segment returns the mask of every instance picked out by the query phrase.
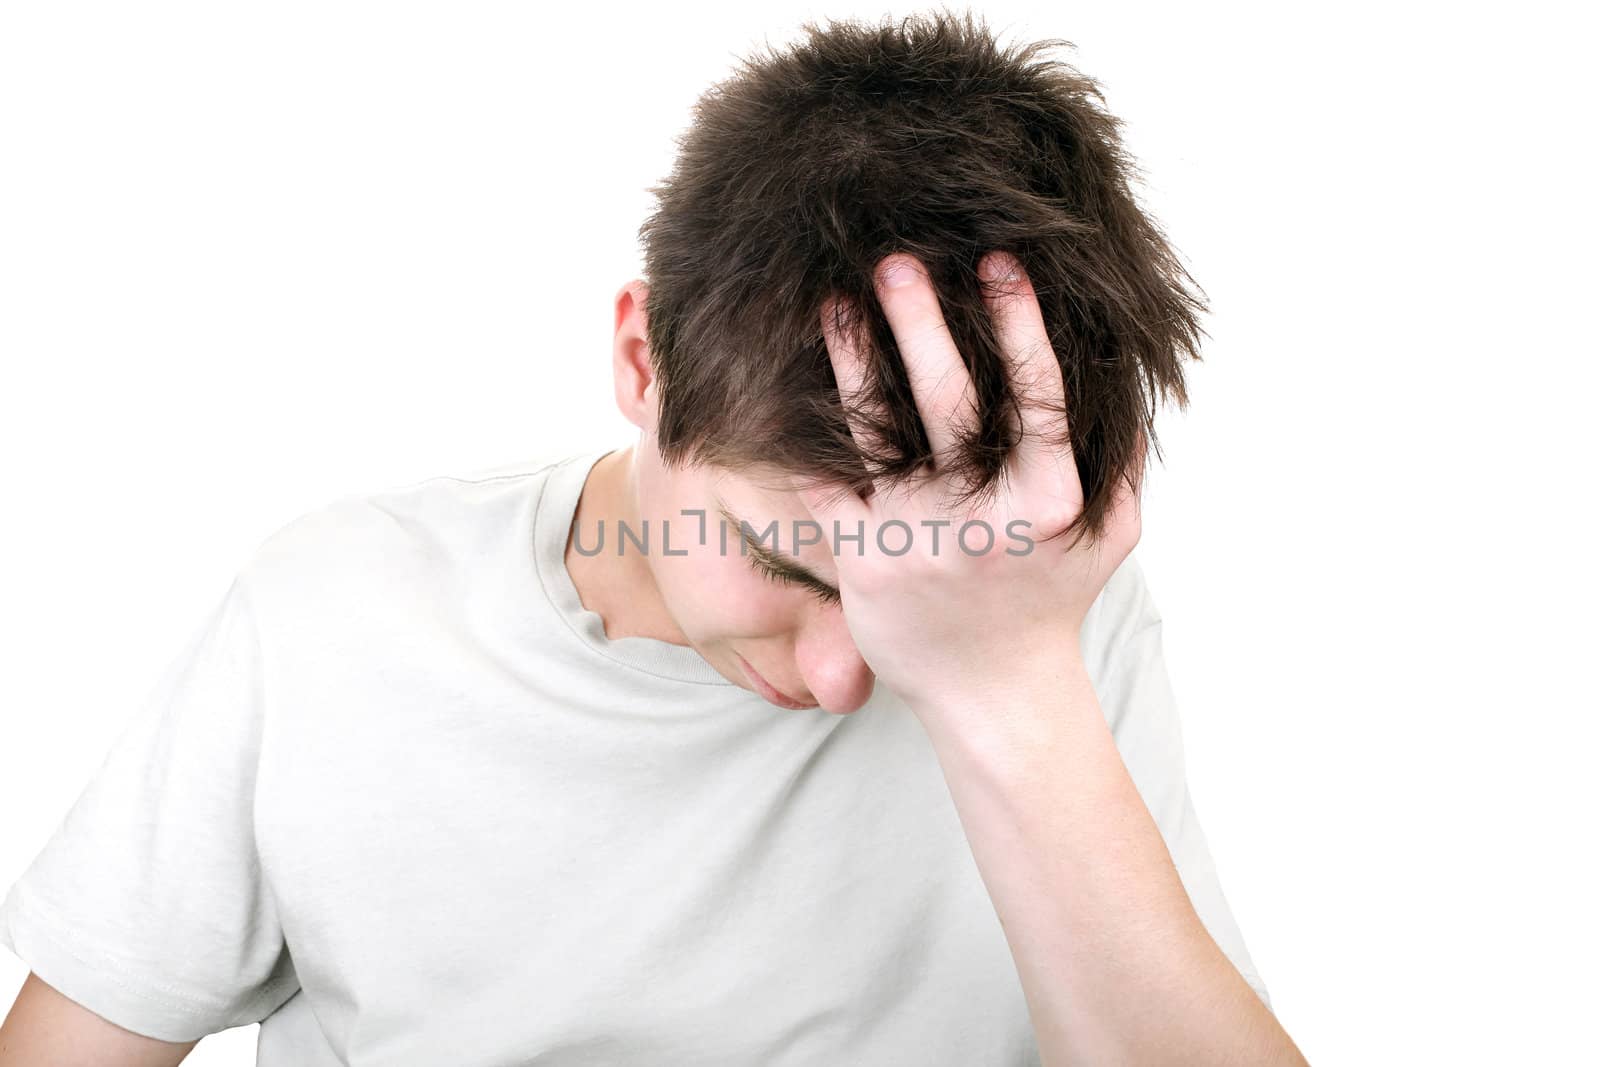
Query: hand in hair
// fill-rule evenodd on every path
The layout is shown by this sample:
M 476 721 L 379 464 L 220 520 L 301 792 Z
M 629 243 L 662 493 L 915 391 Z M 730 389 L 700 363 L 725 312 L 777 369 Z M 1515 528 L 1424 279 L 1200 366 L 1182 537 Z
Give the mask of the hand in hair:
M 897 253 L 881 262 L 875 278 L 877 296 L 893 332 L 933 454 L 931 470 L 913 482 L 874 487 L 868 496 L 829 487 L 796 485 L 836 553 L 843 612 L 859 651 L 878 677 L 925 719 L 984 695 L 1047 681 L 1078 658 L 1080 629 L 1089 607 L 1141 536 L 1136 477 L 1123 483 L 1098 537 L 1060 538 L 1081 514 L 1084 496 L 1063 425 L 1063 378 L 1034 293 L 1016 257 L 994 252 L 980 266 L 985 295 L 1021 423 L 1020 442 L 1007 458 L 1005 476 L 976 499 L 941 473 L 973 429 L 977 398 L 928 276 L 915 258 Z M 873 454 L 881 443 L 870 439 L 864 349 L 841 331 L 831 306 L 823 311 L 824 334 L 854 439 L 864 454 Z

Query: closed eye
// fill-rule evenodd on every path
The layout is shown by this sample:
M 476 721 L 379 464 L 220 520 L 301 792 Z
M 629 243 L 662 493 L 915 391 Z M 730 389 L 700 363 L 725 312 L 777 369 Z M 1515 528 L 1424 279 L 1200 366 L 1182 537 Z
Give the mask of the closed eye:
M 752 554 L 748 558 L 754 570 L 764 578 L 781 584 L 806 588 L 825 604 L 835 604 L 841 602 L 841 597 L 837 589 L 831 586 L 811 581 L 802 576 L 793 574 L 785 570 L 769 566 L 761 557 Z
M 836 604 L 843 601 L 839 590 L 811 572 L 807 568 L 785 555 L 774 554 L 753 533 L 753 527 L 735 515 L 719 497 L 717 506 L 723 522 L 732 526 L 738 533 L 741 544 L 741 554 L 747 558 L 754 569 L 765 578 L 783 584 L 805 587 L 825 604 Z

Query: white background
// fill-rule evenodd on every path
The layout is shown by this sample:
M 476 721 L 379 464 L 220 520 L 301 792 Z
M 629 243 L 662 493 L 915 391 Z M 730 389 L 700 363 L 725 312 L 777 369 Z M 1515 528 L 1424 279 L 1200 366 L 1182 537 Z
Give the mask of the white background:
M 1061 54 L 1101 81 L 1147 179 L 1139 192 L 1213 302 L 1189 413 L 1169 412 L 1139 553 L 1166 621 L 1167 656 L 1185 720 L 1192 788 L 1230 899 L 1285 1025 L 1314 1063 L 1566 1063 L 1593 1054 L 1595 923 L 1595 531 L 1594 102 L 1588 35 L 1549 8 L 1348 4 L 1313 7 L 991 3 L 978 9 L 1007 42 L 1064 36 L 1078 46 Z M 101 5 L 8 4 L 0 16 L 0 655 L 0 890 L 19 876 L 94 770 L 119 727 L 254 546 L 298 514 L 342 494 L 631 438 L 609 397 L 613 296 L 638 270 L 637 233 L 695 96 L 764 39 L 780 46 L 807 16 L 879 15 L 878 7 L 403 4 Z M 188 1063 L 252 1064 L 255 1027 L 206 1038 Z M 24 980 L 25 965 L 0 953 L 0 1008 Z

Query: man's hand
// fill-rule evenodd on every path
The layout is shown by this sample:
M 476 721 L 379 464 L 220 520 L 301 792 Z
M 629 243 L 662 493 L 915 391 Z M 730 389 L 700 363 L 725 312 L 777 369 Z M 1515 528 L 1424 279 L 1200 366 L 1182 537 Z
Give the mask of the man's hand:
M 1123 762 L 1083 661 L 1079 642 L 1085 615 L 1141 535 L 1138 496 L 1123 485 L 1100 538 L 1071 545 L 1046 539 L 1074 524 L 1085 503 L 1070 451 L 1050 442 L 1069 439 L 1048 421 L 1064 409 L 1063 380 L 1034 294 L 1014 258 L 990 255 L 983 266 L 1012 266 L 1017 276 L 986 297 L 1023 422 L 1021 446 L 1009 456 L 1002 487 L 979 508 L 955 512 L 961 489 L 940 476 L 975 409 L 975 393 L 926 275 L 910 257 L 895 255 L 879 265 L 878 290 L 934 453 L 933 475 L 918 484 L 860 495 L 796 486 L 834 551 L 845 619 L 862 657 L 926 727 L 1017 967 L 1043 1062 L 1049 1067 L 1083 1064 L 1194 1065 L 1251 1063 L 1304 1067 L 1304 1058 L 1207 931 L 1192 905 L 1160 831 Z M 824 309 L 824 332 L 854 438 L 867 454 L 884 454 L 865 426 L 878 413 L 849 411 L 864 401 L 865 362 L 854 339 L 839 336 L 831 310 Z M 1019 555 L 1009 534 L 1018 520 L 1034 544 Z M 890 285 L 882 267 L 909 267 L 910 284 Z M 979 520 L 994 532 L 993 544 L 979 525 L 960 538 L 962 524 Z M 935 551 L 930 523 L 950 521 Z
M 908 373 L 919 414 L 934 452 L 934 469 L 924 481 L 888 490 L 875 486 L 870 499 L 823 489 L 800 489 L 802 499 L 825 531 L 825 542 L 865 529 L 861 541 L 845 541 L 836 556 L 843 611 L 858 650 L 877 676 L 924 718 L 968 705 L 970 697 L 1054 678 L 1063 659 L 1077 658 L 1082 620 L 1109 578 L 1141 536 L 1138 496 L 1122 484 L 1102 537 L 1070 548 L 1050 539 L 1076 520 L 1084 503 L 1073 454 L 1049 439 L 1067 440 L 1060 421 L 1064 383 L 1034 292 L 1015 257 L 992 252 L 980 267 L 996 334 L 1002 341 L 1006 373 L 1022 414 L 1022 436 L 997 491 L 979 504 L 957 509 L 955 488 L 942 473 L 976 414 L 976 395 L 927 274 L 915 258 L 897 253 L 878 264 L 877 291 Z M 867 365 L 856 341 L 839 333 L 832 307 L 823 310 L 824 334 L 842 396 L 861 404 Z M 851 420 L 851 433 L 864 450 L 876 451 L 863 423 Z

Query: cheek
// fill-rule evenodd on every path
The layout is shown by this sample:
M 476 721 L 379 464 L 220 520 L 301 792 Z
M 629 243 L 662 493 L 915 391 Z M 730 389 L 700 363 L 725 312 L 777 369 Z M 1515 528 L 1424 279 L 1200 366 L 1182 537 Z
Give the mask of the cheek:
M 658 561 L 657 578 L 678 624 L 694 636 L 762 636 L 780 632 L 792 624 L 794 590 L 764 579 L 752 570 L 747 560 L 732 551 L 726 558 L 713 551 Z

